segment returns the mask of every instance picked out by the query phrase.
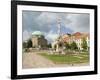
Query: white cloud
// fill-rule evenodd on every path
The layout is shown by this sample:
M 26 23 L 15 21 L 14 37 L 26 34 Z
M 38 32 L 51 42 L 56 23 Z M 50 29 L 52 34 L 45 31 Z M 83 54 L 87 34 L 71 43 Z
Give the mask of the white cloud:
M 39 23 L 38 24 L 41 26 L 45 24 L 47 24 L 47 25 L 52 23 L 52 22 L 56 21 L 57 15 L 56 13 L 43 12 L 36 18 L 37 23 L 38 21 Z M 42 23 L 42 24 L 41 25 L 41 23 Z
M 24 41 L 30 38 L 31 37 L 31 33 L 26 30 L 24 30 L 23 33 L 23 41 Z
M 31 11 L 29 12 L 25 11 L 28 13 L 22 13 L 24 14 L 28 14 L 23 16 L 24 17 L 23 20 L 23 40 L 25 40 L 29 38 L 31 33 L 31 32 L 36 31 L 40 31 L 46 33 L 45 35 L 47 40 L 51 41 L 55 40 L 55 39 L 57 36 L 56 31 L 57 33 L 57 19 L 59 15 L 61 18 L 61 23 L 62 27 L 64 27 L 63 31 L 64 29 L 66 33 L 69 32 L 89 32 L 89 27 L 90 27 L 89 23 L 89 19 L 90 19 L 88 14 L 84 14 L 70 13 L 63 13 L 47 12 L 39 12 Z M 62 30 L 61 32 L 63 32 Z
M 66 23 L 66 27 L 68 27 L 74 31 L 75 32 L 79 32 L 77 31 L 82 32 L 89 32 L 90 25 L 89 20 L 90 22 L 89 18 L 89 14 L 69 14 L 67 17 L 67 19 L 70 19 L 71 23 L 67 24 Z
M 39 27 L 40 25 L 42 29 L 43 28 L 45 27 L 42 25 L 47 25 L 48 30 L 51 26 L 49 26 L 53 23 L 55 23 L 56 24 L 58 16 L 62 17 L 61 18 L 61 25 L 62 23 L 65 27 L 69 28 L 75 32 L 79 32 L 77 31 L 82 32 L 89 32 L 89 14 L 81 14 L 67 13 L 57 13 L 51 12 L 53 13 L 47 12 L 43 12 L 37 17 L 36 21 L 37 20 L 38 23 L 39 21 L 38 25 L 39 23 Z
M 54 33 L 53 33 L 52 29 L 50 32 L 46 33 L 45 38 L 50 42 L 56 41 L 54 40 L 58 38 L 58 34 Z

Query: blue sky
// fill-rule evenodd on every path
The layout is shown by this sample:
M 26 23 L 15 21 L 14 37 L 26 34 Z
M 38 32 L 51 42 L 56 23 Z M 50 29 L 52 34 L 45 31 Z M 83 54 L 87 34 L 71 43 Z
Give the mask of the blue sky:
M 89 19 L 90 15 L 89 14 L 85 14 L 71 13 L 62 13 L 52 12 L 48 12 L 32 11 L 23 11 L 22 14 L 22 19 L 23 35 L 23 40 L 26 40 L 30 38 L 32 33 L 32 32 L 37 31 L 42 31 L 40 32 L 44 33 L 46 39 L 50 42 L 54 41 L 58 34 L 57 33 L 57 20 L 59 16 L 61 20 L 61 33 L 63 34 L 68 33 L 83 32 L 88 32 L 89 34 L 90 19 L 89 21 L 90 17 Z

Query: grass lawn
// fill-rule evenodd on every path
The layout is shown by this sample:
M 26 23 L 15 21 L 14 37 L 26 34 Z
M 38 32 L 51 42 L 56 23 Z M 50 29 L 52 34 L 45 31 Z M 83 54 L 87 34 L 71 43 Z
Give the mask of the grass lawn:
M 42 53 L 39 55 L 45 56 L 43 57 L 47 58 L 57 64 L 75 64 L 79 63 L 77 64 L 82 63 L 88 63 L 89 61 L 89 54 L 87 53 L 82 53 L 75 55 L 71 54 L 63 55 L 49 55 L 46 53 Z

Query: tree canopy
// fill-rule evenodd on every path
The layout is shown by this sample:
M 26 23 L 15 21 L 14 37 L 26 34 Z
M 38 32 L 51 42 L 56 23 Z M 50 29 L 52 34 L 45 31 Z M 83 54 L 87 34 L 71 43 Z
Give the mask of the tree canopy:
M 77 45 L 74 41 L 69 45 L 71 45 L 71 49 L 74 50 L 78 49 Z
M 30 38 L 29 40 L 26 41 L 28 42 L 23 42 L 23 48 L 31 48 L 32 46 L 32 42 Z
M 82 43 L 83 44 L 81 44 L 83 49 L 86 50 L 88 46 L 87 45 L 86 39 L 84 37 Z

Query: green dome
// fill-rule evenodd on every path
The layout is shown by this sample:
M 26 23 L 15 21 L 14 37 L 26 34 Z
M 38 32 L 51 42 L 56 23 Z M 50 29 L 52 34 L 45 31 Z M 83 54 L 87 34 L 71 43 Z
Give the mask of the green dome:
M 42 36 L 43 34 L 43 33 L 39 31 L 35 31 L 31 34 L 34 36 Z

